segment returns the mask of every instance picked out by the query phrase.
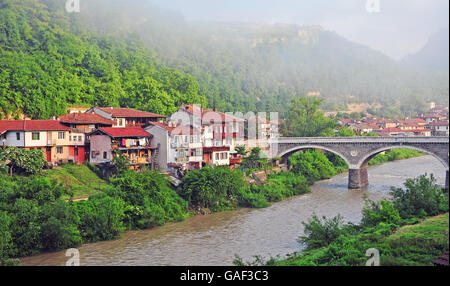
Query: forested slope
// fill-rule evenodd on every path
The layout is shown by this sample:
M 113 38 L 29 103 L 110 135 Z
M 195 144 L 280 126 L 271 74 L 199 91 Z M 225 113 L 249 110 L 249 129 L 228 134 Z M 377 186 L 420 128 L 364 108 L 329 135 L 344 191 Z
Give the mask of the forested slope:
M 137 40 L 115 38 L 88 31 L 77 23 L 77 19 L 59 7 L 65 1 L 25 0 L 0 0 L 0 117 L 19 117 L 23 114 L 35 119 L 44 119 L 65 113 L 68 105 L 76 104 L 106 106 L 125 106 L 167 115 L 171 113 L 183 102 L 207 104 L 205 98 L 199 95 L 199 85 L 193 77 L 160 65 L 156 65 L 147 48 Z

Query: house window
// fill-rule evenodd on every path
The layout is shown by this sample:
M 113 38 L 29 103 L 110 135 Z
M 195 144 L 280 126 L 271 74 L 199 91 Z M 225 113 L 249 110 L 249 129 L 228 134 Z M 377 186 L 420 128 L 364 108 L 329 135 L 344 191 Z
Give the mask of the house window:
M 19 140 L 20 140 L 20 134 L 18 131 L 16 134 L 16 139 Z
M 220 160 L 220 154 L 218 153 L 215 154 L 215 159 L 218 160 Z
M 78 136 L 78 141 L 81 142 L 82 140 L 82 136 Z
M 32 135 L 32 140 L 40 140 L 40 133 L 38 132 L 33 132 Z
M 69 141 L 72 141 L 72 137 L 73 136 L 69 135 Z
M 79 155 L 78 148 L 75 148 L 74 153 L 75 156 L 78 156 Z
M 57 155 L 58 154 L 62 154 L 63 152 L 63 147 L 57 147 L 56 150 Z
M 58 132 L 58 139 L 62 140 L 65 139 L 65 132 Z
M 103 153 L 103 159 L 107 159 L 107 153 L 105 150 Z

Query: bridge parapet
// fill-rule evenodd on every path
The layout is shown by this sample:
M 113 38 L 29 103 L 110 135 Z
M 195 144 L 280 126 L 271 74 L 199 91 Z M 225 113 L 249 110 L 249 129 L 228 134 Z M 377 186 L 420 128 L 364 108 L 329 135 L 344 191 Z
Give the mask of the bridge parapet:
M 394 148 L 406 148 L 413 149 L 427 153 L 433 156 L 441 162 L 445 167 L 448 174 L 449 164 L 449 137 L 281 137 L 271 141 L 271 152 L 272 157 L 281 157 L 285 163 L 288 157 L 294 153 L 302 149 L 322 149 L 336 154 L 342 158 L 348 165 L 350 170 L 350 174 L 358 174 L 362 178 L 349 178 L 349 186 L 353 188 L 364 186 L 368 183 L 366 170 L 368 163 L 376 154 Z M 355 182 L 351 185 L 350 181 Z

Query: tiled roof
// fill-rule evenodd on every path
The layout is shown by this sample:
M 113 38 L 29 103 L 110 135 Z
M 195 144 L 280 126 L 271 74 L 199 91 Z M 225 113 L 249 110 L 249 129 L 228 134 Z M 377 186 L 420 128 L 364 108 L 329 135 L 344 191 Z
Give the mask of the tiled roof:
M 60 122 L 72 124 L 96 124 L 113 125 L 115 121 L 109 120 L 101 116 L 94 113 L 70 113 L 72 114 L 67 114 L 60 117 L 59 120 Z
M 70 131 L 70 128 L 63 125 L 59 122 L 55 120 L 0 120 L 0 133 L 7 131 Z
M 105 112 L 110 114 L 114 117 L 121 117 L 125 118 L 130 117 L 136 117 L 155 118 L 166 118 L 166 116 L 153 113 L 146 112 L 127 108 L 123 108 L 103 107 L 96 107 L 99 109 Z
M 414 118 L 413 120 L 417 122 L 418 123 L 426 123 L 426 121 L 420 118 Z
M 147 132 L 142 128 L 140 127 L 127 127 L 123 128 L 103 127 L 105 128 L 100 128 L 98 129 L 112 137 L 148 137 L 153 135 Z

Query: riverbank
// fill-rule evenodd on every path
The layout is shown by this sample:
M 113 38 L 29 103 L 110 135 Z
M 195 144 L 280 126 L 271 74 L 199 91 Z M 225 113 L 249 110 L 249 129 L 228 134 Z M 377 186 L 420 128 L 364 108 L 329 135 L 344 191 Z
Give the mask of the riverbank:
M 304 234 L 299 237 L 297 241 L 306 247 L 303 251 L 289 255 L 289 258 L 284 259 L 272 258 L 265 262 L 258 258 L 253 262 L 243 262 L 242 258 L 236 257 L 234 264 L 239 265 L 311 266 L 362 266 L 371 261 L 377 265 L 390 266 L 432 266 L 435 259 L 448 252 L 449 248 L 449 204 L 449 194 L 439 188 L 433 175 L 422 175 L 413 179 L 406 179 L 403 188 L 391 188 L 389 199 L 374 201 L 365 198 L 365 205 L 361 212 L 363 217 L 358 224 L 350 223 L 344 223 L 343 217 L 339 214 L 332 218 L 314 215 L 307 221 L 302 222 L 305 228 Z M 372 255 L 376 255 L 375 260 L 369 259 Z
M 347 190 L 347 176 L 343 174 L 318 182 L 311 187 L 311 193 L 294 197 L 272 204 L 269 208 L 254 209 L 244 208 L 205 215 L 194 216 L 183 221 L 149 229 L 125 232 L 120 239 L 84 244 L 78 247 L 81 256 L 81 265 L 152 265 L 156 266 L 171 265 L 187 266 L 192 265 L 204 266 L 232 265 L 234 253 L 249 261 L 254 255 L 269 256 L 281 256 L 298 251 L 299 246 L 296 240 L 304 231 L 301 221 L 308 219 L 314 213 L 320 216 L 332 217 L 342 213 L 346 221 L 357 223 L 361 222 L 361 210 L 364 204 L 362 197 L 366 195 L 371 199 L 377 201 L 386 197 L 390 186 L 402 187 L 405 180 L 427 172 L 436 174 L 439 182 L 445 181 L 445 169 L 431 155 L 407 160 L 388 163 L 371 168 L 369 174 L 370 186 L 362 190 Z M 21 263 L 26 266 L 39 265 L 65 265 L 67 258 L 64 250 L 42 254 L 21 259 Z
M 372 248 L 378 250 L 380 255 L 380 265 L 385 266 L 434 266 L 433 261 L 443 254 L 449 251 L 449 213 L 441 215 L 427 218 L 416 224 L 405 225 L 395 230 L 389 235 L 381 233 L 358 235 L 348 238 L 356 246 L 352 249 L 358 254 L 355 257 L 353 266 L 364 266 L 366 262 L 369 258 L 365 256 L 365 251 Z M 299 254 L 295 254 L 286 259 L 272 262 L 270 263 L 276 266 L 328 266 L 338 262 L 331 259 L 327 258 L 329 252 L 333 251 L 333 246 L 312 250 L 307 250 Z M 364 244 L 363 239 L 371 241 Z M 390 230 L 384 230 L 389 234 Z

